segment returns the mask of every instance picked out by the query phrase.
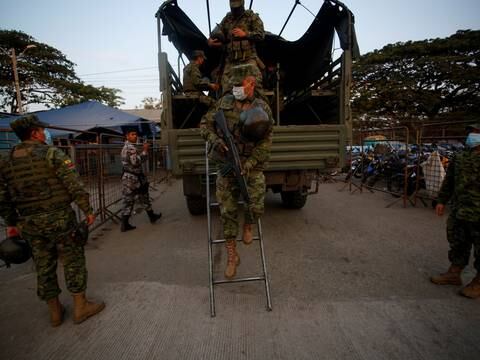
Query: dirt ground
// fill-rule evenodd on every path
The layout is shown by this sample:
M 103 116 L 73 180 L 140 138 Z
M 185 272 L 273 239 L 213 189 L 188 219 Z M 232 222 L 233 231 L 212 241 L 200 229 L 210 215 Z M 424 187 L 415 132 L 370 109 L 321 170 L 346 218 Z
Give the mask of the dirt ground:
M 429 276 L 447 269 L 446 218 L 435 217 L 432 209 L 421 204 L 405 208 L 398 202 L 387 208 L 394 199 L 388 194 L 364 192 L 351 194 L 341 182 L 321 184 L 319 193 L 310 197 L 302 210 L 283 209 L 278 195 L 268 194 L 266 201 L 266 213 L 263 219 L 263 231 L 272 298 L 273 312 L 266 312 L 264 290 L 261 283 L 230 284 L 219 286 L 216 292 L 217 317 L 211 319 L 209 311 L 206 216 L 190 216 L 183 199 L 181 180 L 158 186 L 154 207 L 165 215 L 158 224 L 150 225 L 144 212 L 135 216 L 132 222 L 139 227 L 132 232 L 120 233 L 118 225 L 110 223 L 94 233 L 87 247 L 90 297 L 104 299 L 108 306 L 101 314 L 78 326 L 72 323 L 72 301 L 66 290 L 60 296 L 67 309 L 65 324 L 56 329 L 49 327 L 47 307 L 36 298 L 36 280 L 31 262 L 0 271 L 0 359 L 343 359 L 478 359 L 480 352 L 480 301 L 463 298 L 457 294 L 459 288 L 450 286 L 441 287 L 430 284 Z M 239 275 L 256 274 L 259 270 L 258 247 L 255 243 L 249 247 L 239 244 L 241 260 Z M 215 274 L 221 277 L 225 255 L 222 247 L 216 246 L 214 256 L 216 261 Z M 475 274 L 470 264 L 464 275 L 464 282 L 469 281 Z M 218 217 L 214 216 L 215 234 L 219 234 Z M 63 273 L 59 270 L 63 290 Z

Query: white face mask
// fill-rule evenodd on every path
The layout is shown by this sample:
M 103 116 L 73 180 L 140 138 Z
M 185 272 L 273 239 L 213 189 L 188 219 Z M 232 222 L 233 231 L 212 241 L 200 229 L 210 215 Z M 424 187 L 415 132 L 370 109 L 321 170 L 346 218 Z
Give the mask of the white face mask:
M 480 133 L 470 133 L 467 137 L 466 141 L 466 145 L 470 148 L 474 148 L 475 147 L 480 146 Z
M 243 86 L 234 86 L 232 90 L 233 96 L 234 94 L 235 99 L 240 101 L 245 100 L 247 96 L 246 97 L 245 91 Z

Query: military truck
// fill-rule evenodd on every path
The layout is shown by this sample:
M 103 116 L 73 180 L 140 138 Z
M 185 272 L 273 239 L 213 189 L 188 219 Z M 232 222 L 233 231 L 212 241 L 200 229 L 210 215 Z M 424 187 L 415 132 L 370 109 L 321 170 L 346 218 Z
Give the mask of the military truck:
M 263 95 L 269 99 L 275 119 L 271 157 L 265 172 L 267 189 L 280 194 L 283 203 L 287 208 L 300 209 L 305 205 L 308 195 L 318 192 L 319 177 L 344 166 L 346 145 L 351 138 L 350 90 L 352 54 L 358 53 L 352 13 L 342 2 L 329 0 L 324 2 L 310 26 L 302 37 L 292 42 L 283 39 L 280 34 L 266 33 L 265 40 L 257 44 L 258 55 L 265 66 Z M 199 122 L 207 110 L 197 97 L 183 93 L 180 77 L 181 62 L 195 50 L 203 50 L 208 58 L 205 74 L 210 73 L 222 63 L 222 50 L 207 47 L 207 38 L 181 9 L 176 0 L 168 0 L 163 3 L 156 14 L 158 34 L 160 87 L 162 101 L 161 134 L 162 143 L 167 146 L 173 175 L 183 178 L 183 190 L 190 214 L 203 214 L 206 210 L 205 142 L 200 135 Z M 178 51 L 177 73 L 169 62 L 167 54 L 162 51 L 162 35 L 166 35 Z M 340 43 L 341 50 L 334 49 L 335 40 Z M 299 3 L 295 1 L 291 14 Z M 210 13 L 207 0 L 208 18 Z

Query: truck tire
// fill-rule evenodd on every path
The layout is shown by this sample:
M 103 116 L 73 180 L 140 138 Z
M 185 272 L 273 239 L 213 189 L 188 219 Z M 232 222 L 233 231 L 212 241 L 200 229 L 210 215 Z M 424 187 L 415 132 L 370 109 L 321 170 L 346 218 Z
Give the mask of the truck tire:
M 188 209 L 191 215 L 202 215 L 206 213 L 206 199 L 200 196 L 185 196 L 187 204 Z
M 296 190 L 298 191 L 282 191 L 281 194 L 282 201 L 285 207 L 292 209 L 299 209 L 303 208 L 306 203 L 307 199 L 307 194 L 302 192 L 303 191 Z

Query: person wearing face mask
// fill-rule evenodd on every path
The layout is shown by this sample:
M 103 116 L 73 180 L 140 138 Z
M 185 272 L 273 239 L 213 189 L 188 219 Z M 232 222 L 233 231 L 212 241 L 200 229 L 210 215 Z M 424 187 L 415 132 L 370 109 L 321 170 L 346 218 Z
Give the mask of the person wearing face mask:
M 431 277 L 432 282 L 439 285 L 462 285 L 461 273 L 468 264 L 472 246 L 474 250 L 474 264 L 477 274 L 469 284 L 460 290 L 461 295 L 471 298 L 480 298 L 480 292 L 480 122 L 467 127 L 468 135 L 466 141 L 466 150 L 456 155 L 449 163 L 445 177 L 437 199 L 436 214 L 441 217 L 444 213 L 445 205 L 450 201 L 451 211 L 447 221 L 447 237 L 450 247 L 448 258 L 451 264 L 447 272 Z
M 253 241 L 252 225 L 264 212 L 264 198 L 266 189 L 263 171 L 269 158 L 272 141 L 272 133 L 273 119 L 271 110 L 265 101 L 255 96 L 256 78 L 252 75 L 254 71 L 252 65 L 247 64 L 233 67 L 231 72 L 232 76 L 230 81 L 233 86 L 232 93 L 225 94 L 210 111 L 202 118 L 201 127 L 201 133 L 203 137 L 210 145 L 209 158 L 216 161 L 219 168 L 216 185 L 216 196 L 220 206 L 224 237 L 226 241 L 227 255 L 227 266 L 225 272 L 225 278 L 230 279 L 236 275 L 236 269 L 240 261 L 236 248 L 236 240 L 239 230 L 238 210 L 239 186 L 231 167 L 225 160 L 225 154 L 229 151 L 222 138 L 223 134 L 215 126 L 214 115 L 219 111 L 223 111 L 225 118 L 238 150 L 242 164 L 242 171 L 246 179 L 250 199 L 249 212 L 245 212 L 242 239 L 247 246 Z
M 200 102 L 209 107 L 214 103 L 213 98 L 208 97 L 203 94 L 203 91 L 210 91 L 215 92 L 219 89 L 219 85 L 211 82 L 208 78 L 202 76 L 201 67 L 206 60 L 205 53 L 201 50 L 195 50 L 192 54 L 192 61 L 183 69 L 183 90 L 186 95 L 194 95 L 199 96 Z
M 10 125 L 21 142 L 12 149 L 9 154 L 0 160 L 0 216 L 6 221 L 8 237 L 20 236 L 30 244 L 37 275 L 37 294 L 40 299 L 47 302 L 50 314 L 51 325 L 55 327 L 63 322 L 64 308 L 58 297 L 61 291 L 58 284 L 56 269 L 60 253 L 61 255 L 67 288 L 73 296 L 74 304 L 73 323 L 80 323 L 103 310 L 105 306 L 104 302 L 94 303 L 86 300 L 87 274 L 84 246 L 86 239 L 80 239 L 75 235 L 78 225 L 75 213 L 71 206 L 72 201 L 82 210 L 86 217 L 87 226 L 93 224 L 95 216 L 89 201 L 89 197 L 70 158 L 56 147 L 46 144 L 45 124 L 34 115 L 27 115 L 13 121 Z
M 256 43 L 264 39 L 265 33 L 263 23 L 259 16 L 251 10 L 245 10 L 244 4 L 245 0 L 230 0 L 230 6 L 231 10 L 223 19 L 214 30 L 208 40 L 209 47 L 220 47 L 225 46 L 225 58 L 221 83 L 223 93 L 230 90 L 228 81 L 231 76 L 230 72 L 232 67 L 241 64 L 251 64 L 253 69 L 252 75 L 256 78 L 256 85 L 259 90 L 262 86 L 262 75 L 258 64 L 263 64 L 257 56 L 256 47 Z

